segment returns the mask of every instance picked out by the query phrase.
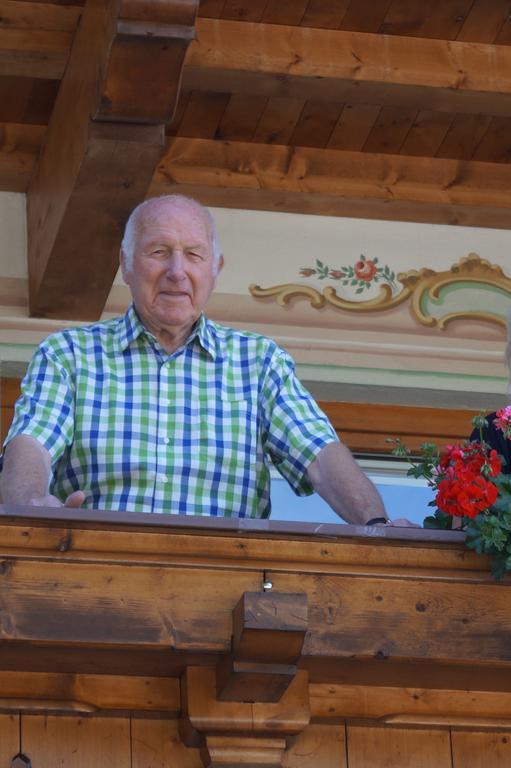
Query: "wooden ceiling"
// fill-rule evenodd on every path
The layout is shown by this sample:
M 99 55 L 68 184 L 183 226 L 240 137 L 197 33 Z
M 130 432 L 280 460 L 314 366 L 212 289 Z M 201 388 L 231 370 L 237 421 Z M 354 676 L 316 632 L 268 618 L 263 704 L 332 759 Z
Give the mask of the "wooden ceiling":
M 147 195 L 182 190 L 209 205 L 507 228 L 511 226 L 511 4 L 510 0 L 195 0 L 93 0 L 50 3 L 0 0 L 0 190 L 27 192 L 28 239 L 31 314 L 38 316 L 91 319 L 100 315 L 117 269 L 117 251 L 122 225 L 130 209 Z

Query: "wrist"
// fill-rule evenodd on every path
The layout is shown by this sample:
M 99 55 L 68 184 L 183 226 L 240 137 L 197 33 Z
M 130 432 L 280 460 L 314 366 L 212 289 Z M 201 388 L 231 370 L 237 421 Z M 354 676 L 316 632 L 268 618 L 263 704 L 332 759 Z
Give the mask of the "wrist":
M 389 519 L 383 516 L 377 516 L 379 517 L 374 517 L 364 523 L 365 526 L 376 525 L 386 525 L 390 523 Z

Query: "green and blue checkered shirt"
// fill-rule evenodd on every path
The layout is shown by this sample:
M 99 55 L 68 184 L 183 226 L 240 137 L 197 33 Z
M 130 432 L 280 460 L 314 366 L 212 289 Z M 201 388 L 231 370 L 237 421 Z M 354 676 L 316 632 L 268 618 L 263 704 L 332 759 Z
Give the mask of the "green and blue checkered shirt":
M 52 334 L 39 346 L 28 369 L 6 443 L 19 433 L 33 436 L 45 446 L 53 460 L 50 492 L 62 499 L 76 489 L 84 490 L 88 508 L 242 517 L 268 517 L 270 513 L 270 465 L 271 461 L 299 496 L 313 492 L 305 471 L 320 450 L 337 438 L 331 424 L 296 378 L 292 359 L 270 339 L 254 334 L 244 333 L 213 323 L 202 316 L 185 344 L 169 355 L 144 327 L 132 305 L 124 317 Z

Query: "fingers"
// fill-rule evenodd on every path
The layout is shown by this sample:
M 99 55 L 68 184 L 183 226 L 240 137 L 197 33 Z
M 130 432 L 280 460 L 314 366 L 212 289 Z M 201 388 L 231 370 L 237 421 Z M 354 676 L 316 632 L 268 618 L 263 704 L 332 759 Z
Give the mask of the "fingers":
M 62 507 L 63 505 L 61 501 L 54 496 L 50 495 L 47 495 L 43 497 L 34 497 L 30 499 L 28 503 L 30 506 L 45 507 Z
M 70 508 L 80 508 L 84 504 L 85 500 L 85 495 L 83 491 L 78 490 L 70 494 L 67 498 L 65 502 L 64 506 Z

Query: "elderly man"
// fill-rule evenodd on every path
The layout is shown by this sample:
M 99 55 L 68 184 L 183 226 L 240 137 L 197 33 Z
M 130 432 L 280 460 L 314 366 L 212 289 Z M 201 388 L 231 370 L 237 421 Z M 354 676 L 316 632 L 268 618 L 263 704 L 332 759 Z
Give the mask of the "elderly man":
M 270 339 L 224 327 L 208 320 L 203 311 L 223 264 L 211 214 L 193 199 L 175 195 L 147 200 L 135 209 L 127 224 L 120 255 L 122 273 L 134 300 L 124 317 L 52 334 L 40 345 L 28 369 L 6 443 L 2 483 L 3 501 L 44 506 L 84 506 L 103 509 L 264 518 L 270 514 L 269 466 L 272 461 L 298 495 L 310 494 L 314 489 L 348 522 L 360 524 L 385 515 L 381 499 L 314 401 L 297 380 L 291 358 Z

